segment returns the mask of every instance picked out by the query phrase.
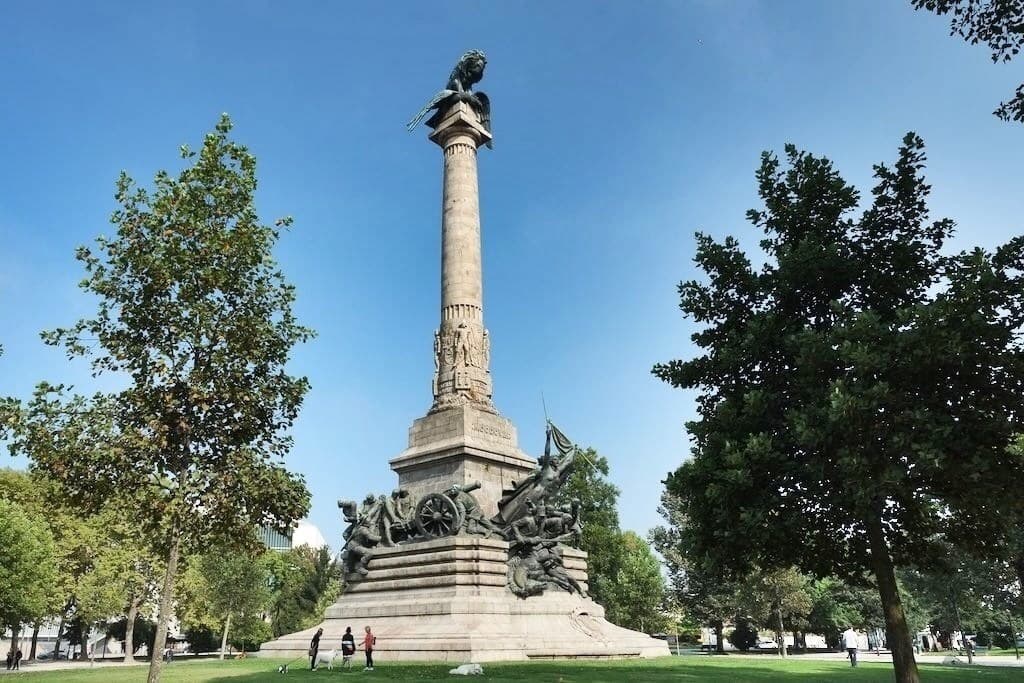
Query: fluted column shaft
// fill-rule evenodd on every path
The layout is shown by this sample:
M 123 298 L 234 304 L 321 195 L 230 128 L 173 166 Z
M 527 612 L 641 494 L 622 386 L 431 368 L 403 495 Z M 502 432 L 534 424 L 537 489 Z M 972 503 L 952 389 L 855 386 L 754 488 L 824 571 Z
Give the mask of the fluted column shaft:
M 444 165 L 442 211 L 441 318 L 434 342 L 435 370 L 433 386 L 434 402 L 432 410 L 469 403 L 493 412 L 491 380 L 489 370 L 490 340 L 483 323 L 481 233 L 477 171 L 477 148 L 490 139 L 471 107 L 464 103 L 457 103 L 442 119 L 429 138 L 442 148 Z

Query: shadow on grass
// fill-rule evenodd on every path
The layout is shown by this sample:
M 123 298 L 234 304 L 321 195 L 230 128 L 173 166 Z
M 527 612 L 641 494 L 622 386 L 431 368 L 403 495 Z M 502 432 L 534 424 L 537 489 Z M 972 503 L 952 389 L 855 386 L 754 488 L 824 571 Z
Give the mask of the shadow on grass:
M 839 683 L 890 683 L 894 680 L 891 666 L 884 664 L 864 664 L 854 669 L 844 662 L 814 661 L 785 662 L 769 661 L 762 663 L 724 658 L 685 657 L 656 660 L 639 660 L 604 662 L 580 662 L 564 661 L 511 664 L 483 664 L 485 674 L 468 679 L 493 682 L 536 681 L 556 683 L 595 683 L 707 681 L 714 683 L 822 683 L 835 681 Z M 207 679 L 213 683 L 250 683 L 258 681 L 296 681 L 365 679 L 370 677 L 383 680 L 445 681 L 462 680 L 447 673 L 455 664 L 388 664 L 383 662 L 372 672 L 364 672 L 361 668 L 310 671 L 301 665 L 284 675 L 275 672 L 281 661 L 266 660 L 266 671 L 248 672 Z M 924 683 L 1008 683 L 1021 680 L 1020 670 L 991 668 L 959 668 L 923 665 L 921 669 Z

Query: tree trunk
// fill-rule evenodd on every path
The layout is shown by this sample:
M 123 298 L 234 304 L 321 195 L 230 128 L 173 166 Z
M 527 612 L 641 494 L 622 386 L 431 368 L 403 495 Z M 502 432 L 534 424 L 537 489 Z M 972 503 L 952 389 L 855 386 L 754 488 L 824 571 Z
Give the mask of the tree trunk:
M 162 656 L 164 647 L 166 643 L 168 620 L 173 607 L 173 600 L 174 584 L 180 552 L 181 533 L 176 522 L 171 533 L 171 545 L 167 560 L 160 601 L 159 612 L 153 650 L 150 654 L 150 664 L 146 683 L 159 683 L 161 669 L 163 661 Z
M 724 653 L 724 624 L 722 620 L 717 620 L 713 623 L 716 636 L 716 651 L 719 653 Z
M 20 624 L 11 626 L 12 635 L 11 638 L 10 651 L 12 655 L 16 652 L 18 648 L 18 644 L 20 629 Z
M 229 613 L 225 621 L 219 658 L 222 661 L 225 657 L 227 643 L 231 621 L 231 614 Z
M 34 625 L 31 642 L 30 651 L 28 659 L 30 660 L 34 660 L 36 656 L 37 648 L 38 635 L 40 630 L 41 625 L 41 621 L 36 621 Z
M 867 523 L 873 571 L 879 590 L 882 608 L 885 617 L 887 641 L 892 654 L 896 683 L 920 683 L 920 678 L 913 651 L 911 638 L 896 582 L 895 571 L 881 521 L 881 502 L 876 500 L 874 513 Z
M 777 635 L 779 647 L 779 653 L 780 657 L 785 658 L 787 655 L 786 651 L 784 623 L 781 608 L 776 609 L 777 627 Z
M 139 603 L 139 599 L 133 596 L 130 601 L 126 622 L 126 631 L 124 645 L 124 663 L 129 664 L 134 663 L 134 622 L 138 613 Z
M 800 632 L 794 629 L 792 632 L 793 640 L 793 650 L 794 654 L 799 649 L 803 649 L 801 645 L 800 638 Z
M 80 630 L 80 639 L 82 651 L 82 659 L 89 658 L 90 662 L 93 660 L 93 655 L 92 648 L 89 647 L 89 642 L 88 640 L 91 630 L 88 624 L 83 623 L 83 624 Z
M 65 622 L 66 608 L 65 611 L 61 613 L 57 633 L 56 640 L 53 652 L 54 661 L 57 661 L 59 657 L 60 647 L 60 643 L 62 638 Z

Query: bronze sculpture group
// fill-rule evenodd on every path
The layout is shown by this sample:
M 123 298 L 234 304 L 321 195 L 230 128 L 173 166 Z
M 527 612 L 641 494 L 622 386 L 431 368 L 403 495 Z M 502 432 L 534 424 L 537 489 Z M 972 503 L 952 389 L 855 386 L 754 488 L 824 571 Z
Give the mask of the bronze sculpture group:
M 509 542 L 509 564 L 508 585 L 511 591 L 521 597 L 536 595 L 551 587 L 582 594 L 584 589 L 566 572 L 560 546 L 579 547 L 582 531 L 579 500 L 558 504 L 559 491 L 573 469 L 576 450 L 553 425 L 548 424 L 545 455 L 539 459 L 539 467 L 522 481 L 503 491 L 496 515 L 488 519 L 472 492 L 481 487 L 479 482 L 466 486 L 454 484 L 443 491 L 427 494 L 413 504 L 408 491 L 399 488 L 387 496 L 367 495 L 361 507 L 354 501 L 338 501 L 348 526 L 344 533 L 343 563 L 349 582 L 369 574 L 374 549 L 457 535 L 501 538 Z M 552 440 L 560 457 L 550 455 Z

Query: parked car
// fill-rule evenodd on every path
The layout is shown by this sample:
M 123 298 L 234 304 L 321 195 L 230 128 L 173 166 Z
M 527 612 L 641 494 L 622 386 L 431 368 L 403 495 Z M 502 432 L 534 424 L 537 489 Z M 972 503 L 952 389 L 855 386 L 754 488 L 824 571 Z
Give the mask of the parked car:
M 768 638 L 761 637 L 755 649 L 762 650 L 778 650 L 778 644 L 775 640 Z

